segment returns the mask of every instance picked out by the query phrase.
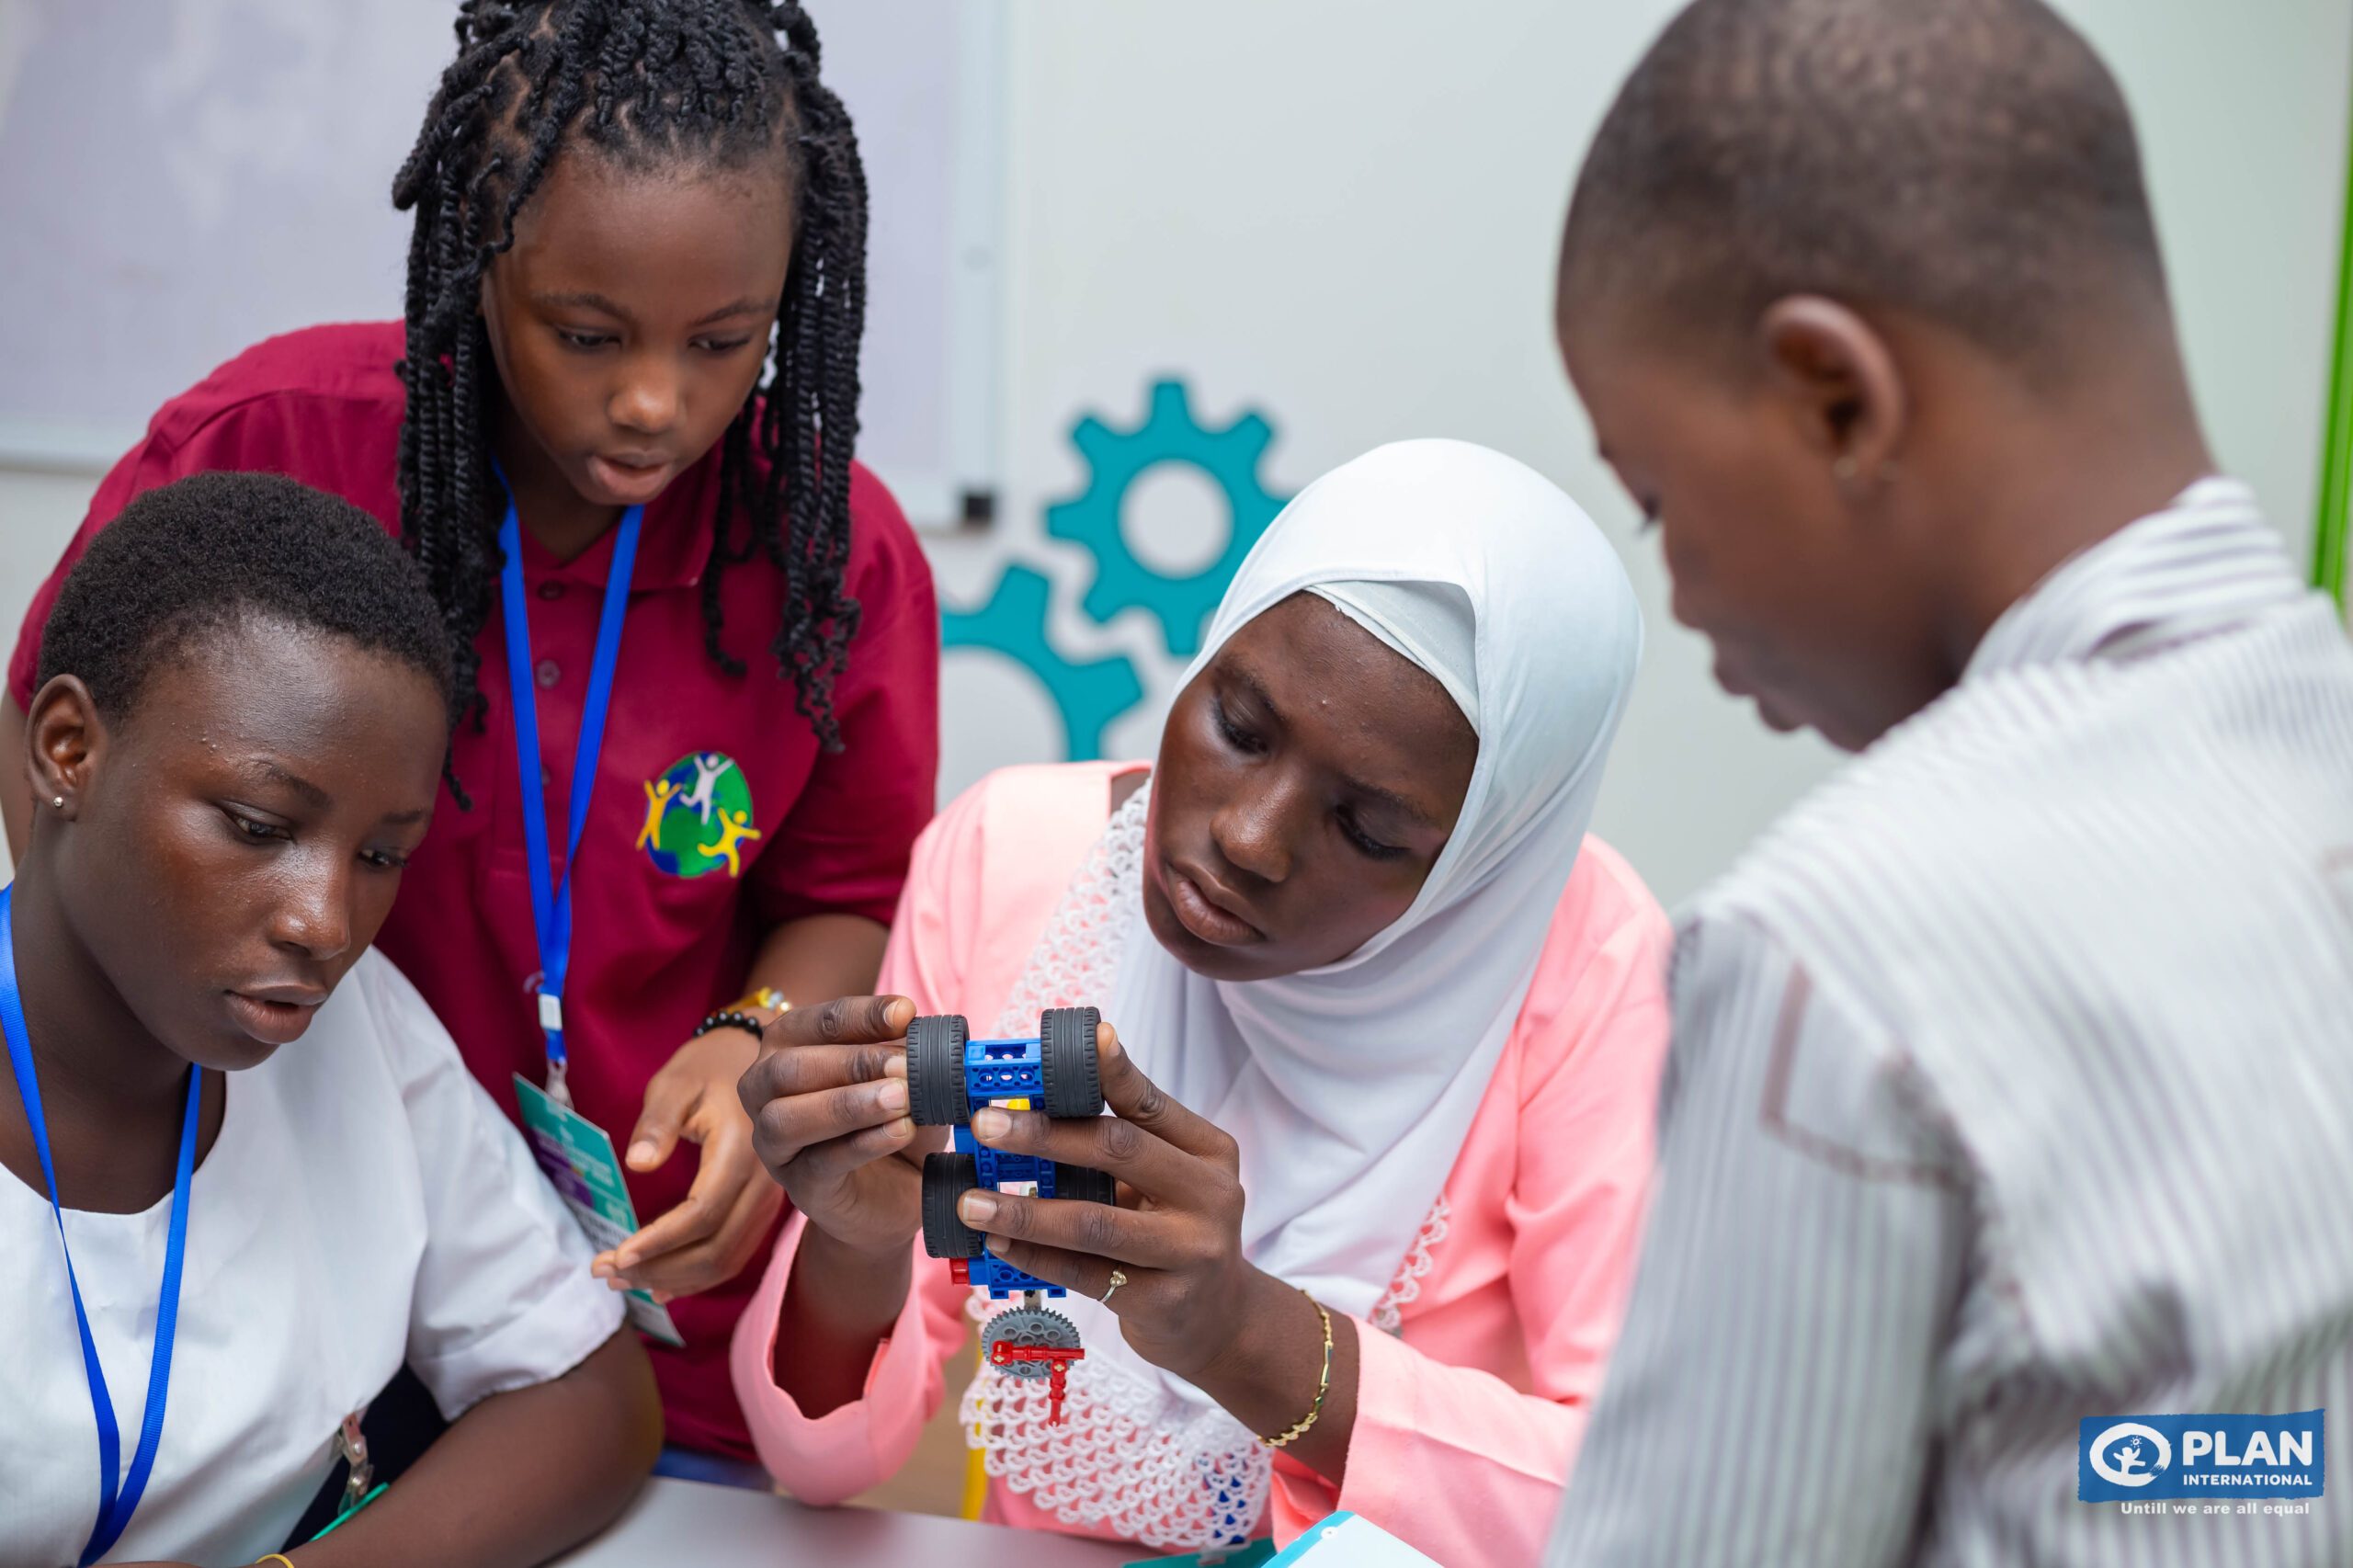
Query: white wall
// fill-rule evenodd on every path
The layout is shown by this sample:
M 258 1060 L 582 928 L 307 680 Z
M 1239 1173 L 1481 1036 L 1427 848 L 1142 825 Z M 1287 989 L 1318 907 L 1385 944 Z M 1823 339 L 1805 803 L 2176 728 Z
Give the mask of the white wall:
M 1007 408 L 1014 528 L 1084 479 L 1063 431 L 1082 407 L 1131 420 L 1151 371 L 1185 369 L 1211 411 L 1255 404 L 1277 422 L 1274 474 L 1291 489 L 1376 442 L 1429 433 L 1479 439 L 1529 460 L 1582 500 L 1622 551 L 1650 619 L 1650 648 L 1597 823 L 1670 902 L 1695 888 L 1836 758 L 1817 741 L 1773 736 L 1711 686 L 1703 642 L 1669 621 L 1659 555 L 1592 451 L 1590 433 L 1555 361 L 1549 324 L 1554 242 L 1575 165 L 1616 85 L 1676 6 L 1668 0 L 1489 0 L 1441 7 L 1393 0 L 1196 0 L 1160 5 L 1040 3 L 1015 7 Z M 2255 483 L 2285 530 L 2301 542 L 2310 530 L 2343 191 L 2353 6 L 2347 0 L 2059 0 L 2119 72 L 2139 118 L 2198 392 L 2222 461 Z
M 1058 634 L 1071 650 L 1120 650 L 1162 682 L 1174 666 L 1140 613 L 1096 628 L 1077 611 L 1086 557 L 1040 534 L 1041 507 L 1079 491 L 1086 477 L 1066 435 L 1080 413 L 1133 425 L 1155 374 L 1184 374 L 1206 424 L 1256 407 L 1277 426 L 1267 477 L 1286 491 L 1381 440 L 1435 433 L 1481 440 L 1530 460 L 1583 501 L 1622 551 L 1650 619 L 1651 647 L 1597 821 L 1669 901 L 1688 893 L 1835 759 L 1818 742 L 1771 736 L 1709 684 L 1704 645 L 1668 620 L 1659 560 L 1604 470 L 1552 355 L 1549 324 L 1552 244 L 1576 161 L 1615 85 L 1674 7 L 1665 0 L 1490 0 L 1442 8 L 1388 0 L 1164 0 L 1157 4 L 1018 0 L 1010 7 L 1006 358 L 1001 389 L 1007 483 L 993 535 L 935 541 L 943 596 L 975 601 L 1011 551 L 1054 577 Z M 2197 388 L 2223 462 L 2254 482 L 2299 548 L 2310 528 L 2344 176 L 2353 0 L 2061 0 L 2121 75 L 2139 118 Z M 952 654 L 947 676 L 949 783 L 999 762 L 1051 754 L 1052 718 L 1032 687 L 990 654 Z M 0 623 L 8 629 L 73 522 L 94 479 L 0 473 Z M 1212 500 L 1181 478 L 1141 486 L 1128 526 L 1166 552 L 1216 522 Z M 1114 750 L 1150 751 L 1157 710 L 1114 731 Z

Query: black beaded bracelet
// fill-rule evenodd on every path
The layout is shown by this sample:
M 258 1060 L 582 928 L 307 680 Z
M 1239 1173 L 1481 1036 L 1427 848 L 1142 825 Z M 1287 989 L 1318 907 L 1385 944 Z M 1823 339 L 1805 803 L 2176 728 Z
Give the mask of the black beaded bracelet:
M 756 1040 L 764 1042 L 765 1027 L 760 1020 L 746 1012 L 730 1008 L 715 1011 L 706 1017 L 694 1032 L 696 1039 L 721 1028 L 734 1028 L 747 1031 Z

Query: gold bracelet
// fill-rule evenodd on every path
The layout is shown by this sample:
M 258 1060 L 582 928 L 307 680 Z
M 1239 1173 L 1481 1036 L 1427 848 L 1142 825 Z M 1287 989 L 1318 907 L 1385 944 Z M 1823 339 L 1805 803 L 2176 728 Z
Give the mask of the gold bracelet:
M 1330 1384 L 1333 1346 L 1332 1317 L 1324 1306 L 1302 1290 L 1319 1314 L 1323 1332 L 1323 1366 L 1313 1403 L 1306 1415 L 1288 1430 L 1277 1437 L 1260 1438 L 1261 1442 L 1271 1449 L 1284 1448 L 1307 1433 L 1315 1424 L 1324 1404 Z
M 261 1565 L 272 1562 L 283 1564 L 285 1568 L 297 1568 L 290 1559 L 280 1553 L 272 1553 L 256 1561 L 255 1568 L 261 1568 Z
M 760 986 L 720 1010 L 751 1013 L 757 1009 L 771 1009 L 774 1015 L 767 1022 L 772 1023 L 785 1013 L 791 1010 L 791 1004 L 779 993 L 771 987 Z

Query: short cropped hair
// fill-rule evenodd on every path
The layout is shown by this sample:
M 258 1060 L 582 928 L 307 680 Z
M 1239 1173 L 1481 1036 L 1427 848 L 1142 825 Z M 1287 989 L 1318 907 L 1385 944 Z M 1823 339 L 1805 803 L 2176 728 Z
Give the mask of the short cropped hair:
M 431 680 L 448 704 L 452 689 L 450 650 L 438 611 L 419 567 L 373 517 L 343 500 L 278 475 L 209 472 L 144 493 L 99 532 L 70 573 L 46 621 L 38 665 L 40 684 L 65 673 L 81 678 L 102 713 L 116 718 L 133 710 L 149 677 L 199 641 L 256 619 L 330 635 L 410 666 Z
M 1628 79 L 1599 129 L 1575 188 L 1561 255 L 1561 318 L 1631 306 L 1698 329 L 1745 329 L 1771 301 L 1800 292 L 1909 312 L 1946 326 L 2006 359 L 2031 359 L 2090 311 L 2124 302 L 2166 307 L 2163 267 L 2131 117 L 2119 85 L 2088 44 L 2040 0 L 1696 0 L 1671 23 Z

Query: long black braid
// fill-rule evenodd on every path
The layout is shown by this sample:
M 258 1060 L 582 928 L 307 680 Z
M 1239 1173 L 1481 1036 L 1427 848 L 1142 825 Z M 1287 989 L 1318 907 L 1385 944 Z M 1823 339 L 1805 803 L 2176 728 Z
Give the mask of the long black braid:
M 820 81 L 817 30 L 800 4 L 745 0 L 464 0 L 456 26 L 459 57 L 444 73 L 416 144 L 393 183 L 395 207 L 416 211 L 406 286 L 405 416 L 399 456 L 403 529 L 443 613 L 456 656 L 457 712 L 483 722 L 475 640 L 489 615 L 501 559 L 489 494 L 485 379 L 495 374 L 477 299 L 490 258 L 512 244 L 515 221 L 572 130 L 628 169 L 677 164 L 735 169 L 781 153 L 796 193 L 796 236 L 768 367 L 722 439 L 720 510 L 700 585 L 708 655 L 732 675 L 746 668 L 722 647 L 723 572 L 762 551 L 788 579 L 785 611 L 772 651 L 796 685 L 796 705 L 829 752 L 842 747 L 831 691 L 859 623 L 859 607 L 841 588 L 850 549 L 850 464 L 858 437 L 858 358 L 865 307 L 866 184 L 853 128 L 840 99 Z

